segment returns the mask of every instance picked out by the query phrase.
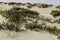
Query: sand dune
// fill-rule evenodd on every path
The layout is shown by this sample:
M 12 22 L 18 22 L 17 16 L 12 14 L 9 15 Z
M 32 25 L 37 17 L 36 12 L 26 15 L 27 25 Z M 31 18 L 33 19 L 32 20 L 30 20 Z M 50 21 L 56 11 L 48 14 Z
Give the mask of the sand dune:
M 17 32 L 17 33 L 13 31 L 1 30 L 0 33 L 0 40 L 57 40 L 57 36 L 56 36 L 45 31 L 38 32 L 29 30 L 22 32 Z M 53 15 L 48 14 L 53 10 L 60 10 L 60 9 L 54 8 L 56 7 L 43 8 L 34 7 L 28 10 L 33 10 L 39 12 L 37 13 L 41 13 L 39 14 L 47 18 L 52 18 L 54 20 L 56 19 L 51 16 Z M 5 10 L 7 10 L 13 7 L 12 5 L 10 6 L 7 4 L 0 4 L 0 9 Z M 57 25 L 58 28 L 60 28 L 60 24 L 55 24 L 57 23 L 51 24 L 53 23 L 46 22 L 47 25 L 49 26 L 49 25 L 53 26 Z M 2 22 L 7 20 L 6 19 L 0 15 L 0 23 L 4 23 Z M 23 6 L 23 7 L 21 5 L 21 8 L 25 8 L 27 9 L 27 8 Z M 20 6 L 19 5 L 19 7 L 20 7 Z M 40 21 L 39 20 L 39 22 L 40 22 Z

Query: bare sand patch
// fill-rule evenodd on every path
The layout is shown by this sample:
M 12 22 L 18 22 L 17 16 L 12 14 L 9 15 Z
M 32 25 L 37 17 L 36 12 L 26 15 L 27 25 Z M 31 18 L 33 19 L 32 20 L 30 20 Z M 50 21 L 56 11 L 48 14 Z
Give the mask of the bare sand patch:
M 8 31 L 4 30 L 3 32 L 1 29 L 0 34 L 0 40 L 59 40 L 56 38 L 58 37 L 54 35 L 44 31 L 39 32 L 28 30 L 24 32 L 17 32 L 17 33 L 13 31 L 12 33 L 12 31 Z
M 7 22 L 7 19 L 1 15 L 0 16 L 0 23 Z

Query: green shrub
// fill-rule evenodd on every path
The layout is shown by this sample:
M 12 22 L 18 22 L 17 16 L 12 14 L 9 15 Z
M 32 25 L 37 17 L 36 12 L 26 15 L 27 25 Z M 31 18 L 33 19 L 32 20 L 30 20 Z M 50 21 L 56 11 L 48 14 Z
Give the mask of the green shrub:
M 26 7 L 31 8 L 33 7 L 29 5 L 29 6 Z
M 41 30 L 42 30 L 42 25 L 38 24 L 34 22 L 35 23 L 26 23 L 25 25 L 26 29 L 28 29 L 35 30 L 33 29 L 38 30 L 36 29 Z
M 42 4 L 36 4 L 37 7 L 42 8 L 46 8 L 54 5 Z
M 30 30 L 38 29 L 42 30 L 47 31 L 54 34 L 60 34 L 60 29 L 57 29 L 55 26 L 53 27 L 48 26 L 44 25 L 44 26 L 40 24 L 38 24 L 34 22 L 35 23 L 26 23 L 25 27 L 27 28 L 25 29 L 32 29 Z
M 54 10 L 50 13 L 53 17 L 60 16 L 60 11 L 56 10 Z
M 38 13 L 34 11 L 29 10 L 22 8 L 14 7 L 13 9 L 6 11 L 8 10 L 1 12 L 2 16 L 7 18 L 9 21 L 9 22 L 16 23 L 20 23 L 26 21 L 25 17 L 26 19 L 26 17 L 33 18 L 37 18 L 39 14 L 40 13 Z
M 55 7 L 60 9 L 60 6 L 57 6 Z
M 0 24 L 0 30 L 5 28 L 2 27 L 2 24 Z
M 43 9 L 44 8 L 47 8 L 49 6 L 46 4 L 42 4 Z
M 18 30 L 19 32 L 19 27 L 16 25 L 7 23 L 3 23 L 2 25 L 1 23 L 1 29 L 5 30 L 9 30 L 12 31 L 13 30 L 17 32 Z
M 29 10 L 22 8 L 15 7 L 9 10 L 2 11 L 1 9 L 0 14 L 7 19 L 9 20 L 7 20 L 8 22 L 7 24 L 1 24 L 4 26 L 4 30 L 5 29 L 9 30 L 7 29 L 12 30 L 18 30 L 18 26 L 20 26 L 20 24 L 25 23 L 27 19 L 26 18 L 26 17 L 30 18 L 34 18 L 33 19 L 38 17 L 39 15 L 40 14 L 34 11 Z M 9 25 L 8 23 L 9 23 L 11 24 Z M 15 25 L 16 25 L 16 26 L 15 27 Z
M 6 23 L 2 23 L 4 24 L 0 24 L 0 30 L 5 30 L 16 31 L 16 32 L 21 30 L 19 28 L 17 25 Z
M 33 6 L 33 4 L 30 4 L 26 7 L 28 8 L 32 8 Z
M 59 18 L 57 22 L 60 23 L 60 19 Z
M 26 5 L 22 3 L 10 2 L 11 3 L 6 3 L 4 4 L 15 5 L 19 6 L 22 5 Z
M 11 2 L 7 4 L 11 5 L 15 5 L 17 3 L 13 2 Z
M 58 36 L 58 39 L 60 39 L 60 36 Z

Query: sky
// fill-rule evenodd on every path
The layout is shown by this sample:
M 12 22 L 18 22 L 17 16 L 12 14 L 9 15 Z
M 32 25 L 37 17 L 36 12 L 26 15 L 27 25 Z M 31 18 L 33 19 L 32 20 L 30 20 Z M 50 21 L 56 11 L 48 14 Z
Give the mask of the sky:
M 27 3 L 44 3 L 49 4 L 60 5 L 60 0 L 0 0 L 0 2 L 16 2 Z

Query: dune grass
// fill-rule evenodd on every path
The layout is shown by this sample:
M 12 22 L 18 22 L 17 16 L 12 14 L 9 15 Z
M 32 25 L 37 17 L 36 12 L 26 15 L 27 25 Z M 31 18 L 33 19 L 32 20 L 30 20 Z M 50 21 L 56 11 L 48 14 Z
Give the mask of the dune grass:
M 54 17 L 60 16 L 60 11 L 56 10 L 53 10 L 50 14 Z
M 21 24 L 26 22 L 27 21 L 26 17 L 36 19 L 39 15 L 40 14 L 34 11 L 28 10 L 23 8 L 13 7 L 12 9 L 3 11 L 1 9 L 0 14 L 1 15 L 7 19 L 8 19 L 8 23 L 12 24 L 11 25 L 11 29 L 10 26 L 9 24 L 3 24 L 6 28 L 7 25 L 9 30 L 11 30 L 9 29 L 16 30 L 17 30 Z M 13 25 L 13 26 L 12 27 L 12 25 Z M 6 25 L 6 26 L 5 26 L 5 25 Z
M 53 6 L 54 5 L 43 4 L 35 3 L 37 4 L 33 4 L 27 3 L 30 4 L 26 7 L 31 8 L 35 6 L 36 6 L 40 8 L 45 8 Z
M 55 7 L 59 9 L 60 9 L 60 5 L 58 6 Z
M 53 27 L 47 26 L 43 24 L 38 24 L 34 22 L 32 23 L 26 23 L 25 25 L 26 29 L 34 30 L 38 32 L 39 31 L 46 31 L 59 37 L 57 38 L 60 39 L 60 29 L 59 29 L 55 26 Z

